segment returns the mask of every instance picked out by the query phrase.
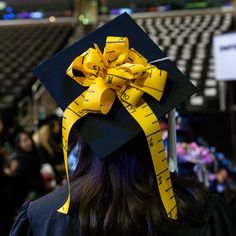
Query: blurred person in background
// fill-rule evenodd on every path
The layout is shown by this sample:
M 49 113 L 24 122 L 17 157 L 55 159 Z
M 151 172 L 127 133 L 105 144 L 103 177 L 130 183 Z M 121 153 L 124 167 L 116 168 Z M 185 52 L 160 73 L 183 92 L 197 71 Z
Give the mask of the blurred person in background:
M 15 141 L 15 147 L 14 152 L 11 156 L 9 162 L 9 167 L 11 175 L 16 178 L 18 184 L 18 188 L 17 192 L 19 203 L 20 204 L 26 199 L 35 199 L 45 193 L 45 188 L 43 179 L 40 173 L 41 166 L 38 154 L 33 141 L 30 134 L 24 131 L 20 131 L 16 136 Z
M 7 175 L 4 171 L 5 161 L 5 160 L 1 154 L 0 155 L 0 184 L 1 188 L 0 201 L 0 235 L 3 236 L 8 235 L 15 215 L 16 215 L 17 211 L 17 196 L 15 193 L 16 185 L 15 178 Z
M 44 163 L 50 164 L 56 176 L 56 179 L 59 184 L 62 180 L 62 176 L 61 172 L 63 171 L 64 174 L 63 154 L 61 144 L 61 127 L 60 122 L 57 116 L 55 115 L 51 115 L 45 120 L 38 130 L 33 136 L 33 140 L 35 141 L 39 154 L 40 160 L 42 164 L 46 164 Z
M 6 161 L 11 151 L 10 139 L 9 136 L 7 126 L 5 120 L 0 115 L 0 154 L 5 161 Z

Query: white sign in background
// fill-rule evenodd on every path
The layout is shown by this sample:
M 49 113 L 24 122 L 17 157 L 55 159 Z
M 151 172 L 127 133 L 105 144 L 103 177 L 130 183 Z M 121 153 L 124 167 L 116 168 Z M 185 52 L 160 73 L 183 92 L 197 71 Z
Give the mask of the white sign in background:
M 215 36 L 213 40 L 213 46 L 215 62 L 215 76 L 217 80 L 236 80 L 236 33 L 227 33 L 229 34 L 219 35 Z

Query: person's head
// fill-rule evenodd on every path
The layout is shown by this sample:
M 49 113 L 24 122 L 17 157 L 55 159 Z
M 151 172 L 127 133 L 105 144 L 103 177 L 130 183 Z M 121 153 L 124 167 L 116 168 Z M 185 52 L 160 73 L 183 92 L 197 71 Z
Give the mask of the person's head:
M 217 175 L 217 179 L 219 183 L 223 183 L 227 180 L 229 176 L 228 172 L 225 168 L 221 168 L 218 172 Z
M 55 115 L 50 115 L 47 119 L 48 124 L 51 132 L 53 135 L 57 135 L 60 134 L 61 129 L 60 124 L 59 118 Z
M 144 219 L 144 212 L 148 212 L 152 206 L 144 206 L 142 201 L 151 201 L 160 197 L 157 195 L 151 161 L 149 157 L 148 147 L 143 136 L 140 135 L 130 142 L 111 154 L 104 160 L 100 160 L 90 149 L 85 141 L 79 137 L 80 148 L 78 165 L 72 180 L 76 186 L 72 192 L 71 210 L 78 212 L 82 235 L 86 235 L 91 228 L 95 230 L 103 232 L 101 235 L 111 235 L 116 225 L 119 229 L 119 235 L 124 235 L 128 232 L 132 235 L 138 232 L 136 229 L 132 229 L 133 224 L 140 225 L 140 232 L 148 231 L 142 227 L 149 227 L 143 223 L 148 219 Z M 156 211 L 155 215 L 160 216 L 160 211 Z M 154 217 L 149 215 L 146 217 Z
M 79 137 L 80 148 L 78 165 L 72 180 L 72 186 L 70 213 L 78 214 L 80 225 L 80 229 L 78 229 L 82 235 L 97 235 L 100 231 L 101 235 L 157 235 L 156 232 L 164 232 L 166 225 L 174 223 L 167 216 L 159 194 L 154 170 L 145 136 L 141 134 L 111 154 L 104 160 L 100 160 L 90 149 L 85 141 Z M 201 194 L 197 195 L 194 189 L 190 191 L 180 186 L 181 191 L 177 197 L 178 208 L 180 215 L 179 219 L 188 215 L 188 219 L 193 218 L 203 209 L 199 205 L 194 198 L 200 198 Z M 186 188 L 194 187 L 186 183 Z M 183 194 L 184 201 L 179 198 Z M 190 205 L 193 209 L 188 209 Z M 190 201 L 189 196 L 192 196 Z
M 15 142 L 15 146 L 16 150 L 27 152 L 29 152 L 33 151 L 34 147 L 34 145 L 31 135 L 25 131 L 20 131 L 16 136 Z

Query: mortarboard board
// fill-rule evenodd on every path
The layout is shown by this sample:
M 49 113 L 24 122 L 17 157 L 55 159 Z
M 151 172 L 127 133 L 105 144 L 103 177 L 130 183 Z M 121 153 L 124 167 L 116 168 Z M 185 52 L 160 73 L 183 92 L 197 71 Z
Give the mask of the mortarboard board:
M 107 36 L 112 36 L 127 37 L 129 41 L 129 48 L 133 48 L 146 58 L 148 62 L 152 62 L 160 69 L 168 72 L 165 88 L 162 98 L 159 102 L 154 98 L 146 93 L 142 97 L 158 119 L 196 92 L 198 91 L 178 69 L 175 64 L 165 57 L 166 56 L 158 47 L 135 22 L 128 14 L 124 13 L 103 26 L 84 38 L 60 52 L 45 62 L 34 68 L 34 73 L 41 81 L 57 102 L 61 108 L 65 111 L 71 103 L 87 89 L 79 84 L 65 73 L 74 59 L 91 48 L 95 42 L 101 50 L 105 47 Z M 98 157 L 102 159 L 109 155 L 134 137 L 144 129 L 135 120 L 126 110 L 120 100 L 116 99 L 109 113 L 105 115 L 101 114 L 88 113 L 80 122 L 78 128 L 81 136 L 85 139 L 92 150 Z M 171 216 L 171 211 L 166 212 Z M 173 206 L 168 208 L 172 210 Z

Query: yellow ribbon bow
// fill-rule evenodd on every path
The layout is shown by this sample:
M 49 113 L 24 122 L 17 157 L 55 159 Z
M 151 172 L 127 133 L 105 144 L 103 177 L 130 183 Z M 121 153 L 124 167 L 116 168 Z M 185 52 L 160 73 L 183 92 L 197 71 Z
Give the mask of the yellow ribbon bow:
M 155 66 L 148 63 L 146 59 L 134 49 L 129 47 L 129 42 L 127 37 L 113 37 L 109 36 L 106 40 L 106 44 L 103 53 L 100 50 L 96 43 L 94 48 L 89 48 L 86 52 L 75 58 L 67 70 L 67 74 L 82 86 L 88 87 L 88 89 L 75 99 L 65 110 L 62 123 L 63 148 L 65 165 L 68 184 L 68 198 L 66 202 L 58 211 L 67 215 L 69 209 L 70 199 L 70 190 L 67 155 L 68 151 L 68 140 L 70 131 L 75 122 L 88 113 L 98 113 L 107 114 L 111 108 L 116 97 L 117 97 L 126 109 L 139 124 L 142 128 L 146 136 L 152 158 L 158 186 L 162 201 L 168 216 L 173 219 L 177 219 L 177 209 L 176 202 L 169 173 L 168 164 L 159 125 L 158 119 L 147 104 L 142 98 L 143 94 L 147 93 L 159 101 L 161 99 L 167 76 L 167 72 L 159 69 Z

